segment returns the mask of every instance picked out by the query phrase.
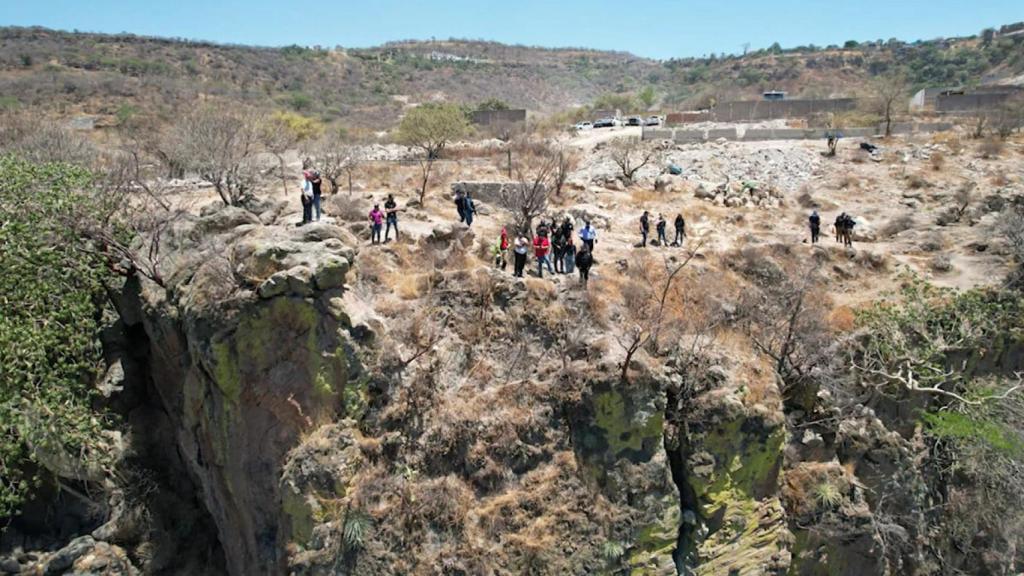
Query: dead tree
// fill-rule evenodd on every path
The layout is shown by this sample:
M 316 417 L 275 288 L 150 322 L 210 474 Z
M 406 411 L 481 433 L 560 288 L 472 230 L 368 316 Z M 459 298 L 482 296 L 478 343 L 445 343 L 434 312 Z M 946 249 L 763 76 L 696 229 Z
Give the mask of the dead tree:
M 637 138 L 622 138 L 610 144 L 610 154 L 613 161 L 618 167 L 625 184 L 629 186 L 633 183 L 636 173 L 645 166 L 657 161 L 659 154 L 658 150 L 650 144 L 646 144 Z
M 313 161 L 323 177 L 330 185 L 331 192 L 336 194 L 340 190 L 342 181 L 347 179 L 347 188 L 350 196 L 353 191 L 353 177 L 364 163 L 366 154 L 364 148 L 357 143 L 344 140 L 340 135 L 333 135 L 325 138 L 316 143 L 313 148 L 314 157 Z
M 877 109 L 885 124 L 885 137 L 892 136 L 892 125 L 897 110 L 897 106 L 905 100 L 908 90 L 908 78 L 902 71 L 893 71 L 878 78 L 875 82 L 876 103 Z
M 513 215 L 516 228 L 523 233 L 529 234 L 532 227 L 532 221 L 546 211 L 549 197 L 555 181 L 558 165 L 558 157 L 549 153 L 540 155 L 521 155 L 514 168 L 515 181 L 503 187 L 497 203 Z
M 640 279 L 633 279 L 624 286 L 622 295 L 625 312 L 624 322 L 627 326 L 625 332 L 615 337 L 625 354 L 621 367 L 620 380 L 624 383 L 628 383 L 629 370 L 637 353 L 652 343 L 656 347 L 662 330 L 671 319 L 668 313 L 669 298 L 672 293 L 675 280 L 704 246 L 702 241 L 689 251 L 685 259 L 674 262 L 666 257 L 659 275 L 651 277 L 647 264 L 641 262 L 638 267 L 642 270 Z

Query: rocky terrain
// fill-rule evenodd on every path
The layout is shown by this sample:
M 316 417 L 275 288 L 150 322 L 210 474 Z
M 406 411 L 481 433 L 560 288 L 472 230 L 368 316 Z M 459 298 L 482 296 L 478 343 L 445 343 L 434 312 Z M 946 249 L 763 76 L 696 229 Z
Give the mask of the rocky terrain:
M 170 193 L 187 210 L 162 231 L 161 284 L 138 274 L 112 288 L 117 313 L 103 332 L 106 402 L 125 419 L 120 460 L 133 463 L 140 477 L 108 479 L 99 510 L 63 503 L 47 508 L 64 529 L 25 513 L 0 539 L 0 572 L 34 574 L 739 574 L 1010 574 L 1022 569 L 1020 492 L 1004 502 L 993 484 L 979 499 L 1004 503 L 1002 518 L 968 516 L 979 472 L 960 461 L 958 473 L 937 472 L 950 441 L 922 423 L 918 412 L 973 405 L 915 387 L 891 374 L 879 341 L 903 329 L 896 311 L 885 317 L 875 303 L 912 307 L 928 300 L 939 310 L 959 300 L 937 289 L 1002 288 L 1016 261 L 1002 224 L 1022 192 L 1023 143 L 1011 140 L 996 151 L 956 132 L 879 141 L 874 155 L 844 140 L 836 157 L 823 156 L 824 142 L 657 144 L 659 157 L 627 182 L 617 171 L 609 142 L 565 141 L 582 157 L 561 195 L 550 199 L 548 215 L 598 226 L 597 263 L 587 290 L 572 275 L 515 278 L 491 265 L 489 252 L 510 217 L 494 198 L 478 195 L 479 218 L 470 229 L 456 220 L 448 189 L 459 182 L 506 182 L 500 150 L 441 160 L 424 204 L 415 199 L 416 168 L 382 150 L 357 176 L 356 193 L 329 196 L 324 221 L 300 227 L 299 203 L 271 181 L 240 206 L 223 206 L 211 188 L 187 183 Z M 997 313 L 970 316 L 966 307 L 951 321 L 914 319 L 901 346 L 939 335 L 961 388 L 980 378 L 1011 378 L 1024 369 L 1018 308 L 1009 296 Z M 683 247 L 637 246 L 639 212 L 686 216 L 688 237 Z M 402 207 L 400 241 L 369 244 L 366 212 L 390 192 Z M 853 249 L 836 244 L 827 224 L 842 210 L 856 218 Z M 805 221 L 814 208 L 826 223 L 821 244 L 811 246 Z M 1020 446 L 1020 428 L 1009 429 L 1011 445 Z M 299 156 L 289 155 L 288 169 L 299 174 Z M 683 169 L 678 177 L 664 173 L 670 163 Z M 1002 404 L 1017 406 L 1010 389 Z

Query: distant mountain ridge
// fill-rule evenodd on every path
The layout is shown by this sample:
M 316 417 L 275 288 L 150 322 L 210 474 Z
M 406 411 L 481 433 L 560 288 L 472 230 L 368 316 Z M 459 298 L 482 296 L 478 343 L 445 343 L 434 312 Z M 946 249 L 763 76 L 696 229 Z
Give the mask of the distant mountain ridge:
M 896 63 L 907 66 L 914 86 L 966 85 L 1024 75 L 1024 24 L 1014 24 L 969 37 L 910 43 L 893 40 L 860 44 L 852 41 L 826 48 L 807 47 L 785 50 L 777 46 L 739 56 L 653 60 L 626 53 L 576 48 L 540 48 L 474 40 L 399 41 L 372 48 L 264 48 L 162 38 L 57 31 L 40 28 L 0 28 L 0 107 L 40 108 L 57 114 L 125 114 L 141 110 L 168 117 L 201 98 L 224 98 L 266 108 L 286 108 L 341 124 L 368 127 L 390 126 L 408 105 L 436 99 L 470 104 L 494 98 L 544 114 L 589 104 L 604 95 L 623 95 L 647 89 L 655 95 L 652 107 L 666 110 L 692 108 L 713 100 L 755 98 L 764 89 L 782 89 L 794 96 L 822 97 L 858 95 L 872 77 L 883 73 Z

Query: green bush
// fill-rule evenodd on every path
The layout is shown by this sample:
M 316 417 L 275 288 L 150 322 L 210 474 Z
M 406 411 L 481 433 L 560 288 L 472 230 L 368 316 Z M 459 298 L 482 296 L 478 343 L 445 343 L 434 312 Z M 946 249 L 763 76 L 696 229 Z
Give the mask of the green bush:
M 0 267 L 0 410 L 0 518 L 15 513 L 24 499 L 42 481 L 42 471 L 55 460 L 98 463 L 104 419 L 92 410 L 93 384 L 103 365 L 98 339 L 100 308 L 104 300 L 102 281 L 107 271 L 65 224 L 69 213 L 92 209 L 89 196 L 78 192 L 89 188 L 92 176 L 85 169 L 61 164 L 32 164 L 7 155 L 0 158 Z

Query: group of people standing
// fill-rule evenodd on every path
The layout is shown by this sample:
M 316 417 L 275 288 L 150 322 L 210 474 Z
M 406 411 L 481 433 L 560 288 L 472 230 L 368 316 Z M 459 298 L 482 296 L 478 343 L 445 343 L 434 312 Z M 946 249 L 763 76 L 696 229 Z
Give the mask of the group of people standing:
M 840 242 L 845 246 L 852 247 L 852 233 L 856 223 L 852 216 L 843 211 L 837 217 L 834 223 L 834 227 L 836 242 Z M 815 209 L 809 217 L 809 225 L 811 236 L 811 243 L 814 244 L 818 243 L 820 236 L 821 217 Z
M 571 274 L 577 270 L 582 284 L 586 286 L 593 263 L 593 250 L 597 240 L 597 233 L 590 221 L 586 221 L 583 229 L 579 231 L 580 245 L 578 249 L 573 236 L 574 228 L 571 219 L 565 218 L 560 225 L 554 218 L 550 222 L 542 220 L 536 227 L 532 240 L 524 234 L 518 236 L 511 244 L 506 227 L 502 229 L 500 239 L 493 249 L 495 265 L 504 270 L 506 266 L 508 249 L 511 248 L 514 262 L 514 276 L 523 277 L 529 252 L 532 248 L 538 267 L 537 276 L 543 278 L 545 267 L 549 274 Z
M 300 187 L 301 195 L 300 195 L 303 211 L 303 218 L 300 226 L 314 221 L 314 210 L 315 212 L 315 220 L 320 221 L 322 212 L 321 204 L 322 198 L 322 180 L 319 171 L 311 169 L 303 171 L 303 179 Z
M 391 230 L 394 229 L 395 233 L 395 240 L 397 241 L 399 237 L 398 224 L 398 214 L 399 210 L 392 194 L 389 194 L 385 202 L 383 213 L 380 209 L 379 204 L 375 204 L 369 214 L 369 218 L 371 227 L 371 244 L 381 243 L 381 229 L 386 220 L 386 228 L 384 232 L 384 238 L 383 242 L 388 242 Z
M 671 246 L 676 247 L 681 246 L 686 237 L 685 228 L 685 220 L 681 214 L 677 214 L 674 223 L 675 236 Z M 639 220 L 641 239 L 640 247 L 646 247 L 648 241 L 650 230 L 650 213 L 645 210 Z M 656 222 L 657 241 L 660 246 L 669 246 L 666 233 L 667 223 L 663 214 L 660 213 Z

